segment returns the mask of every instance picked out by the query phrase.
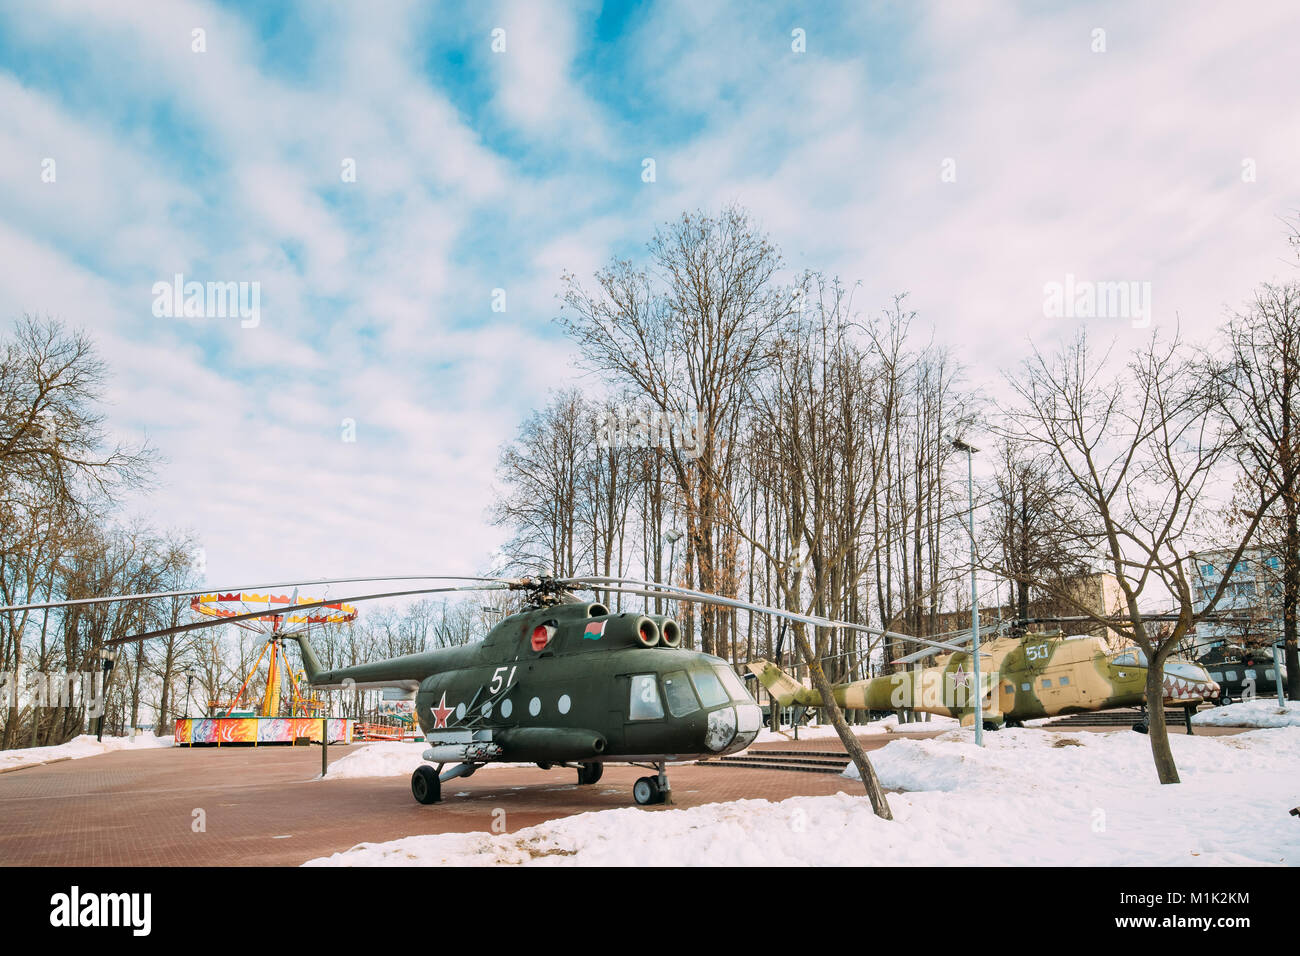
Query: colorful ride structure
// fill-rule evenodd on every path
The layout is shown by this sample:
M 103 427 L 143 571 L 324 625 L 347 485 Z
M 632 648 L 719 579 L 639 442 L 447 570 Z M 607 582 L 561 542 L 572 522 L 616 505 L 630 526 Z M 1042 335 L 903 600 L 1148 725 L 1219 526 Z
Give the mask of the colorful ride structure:
M 307 631 L 314 625 L 350 623 L 358 617 L 356 607 L 341 602 L 294 613 L 298 604 L 315 604 L 317 599 L 298 595 L 296 589 L 290 597 L 244 592 L 194 595 L 190 606 L 196 613 L 215 618 L 238 618 L 266 606 L 266 615 L 234 621 L 237 626 L 266 636 L 260 654 L 231 702 L 210 701 L 211 717 L 177 719 L 175 736 L 178 744 L 229 744 L 294 743 L 304 740 L 319 742 L 327 731 L 331 742 L 352 742 L 354 722 L 348 718 L 328 718 L 325 702 L 310 690 L 286 657 L 283 640 Z M 262 698 L 241 705 L 265 659 L 267 668 Z

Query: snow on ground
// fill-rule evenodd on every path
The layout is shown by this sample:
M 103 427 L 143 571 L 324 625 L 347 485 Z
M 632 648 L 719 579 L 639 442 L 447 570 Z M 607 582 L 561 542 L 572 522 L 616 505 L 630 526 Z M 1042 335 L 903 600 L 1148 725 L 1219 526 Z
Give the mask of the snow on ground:
M 135 738 L 106 736 L 102 741 L 97 741 L 94 735 L 81 735 L 61 745 L 0 751 L 0 771 L 33 765 L 66 758 L 78 759 L 124 749 L 137 749 L 174 746 L 173 736 L 156 737 L 146 732 L 137 734 Z
M 896 714 L 862 725 L 850 725 L 856 736 L 867 736 L 879 734 L 906 734 L 910 732 L 930 732 L 955 728 L 959 722 L 954 718 L 932 715 L 929 721 L 920 721 L 900 725 Z M 832 725 L 802 725 L 798 731 L 798 740 L 804 740 L 827 738 L 838 738 L 838 734 Z M 788 742 L 794 740 L 794 730 L 785 730 L 777 734 L 765 727 L 760 732 L 754 743 Z
M 1192 723 L 1196 726 L 1214 726 L 1272 728 L 1288 726 L 1300 726 L 1300 702 L 1288 701 L 1285 709 L 1281 707 L 1275 697 L 1240 702 L 1204 711 L 1193 716 Z
M 876 818 L 856 782 L 845 780 L 846 793 L 781 801 L 743 800 L 678 810 L 649 811 L 632 807 L 561 818 L 511 834 L 472 833 L 416 836 L 381 844 L 364 844 L 306 865 L 793 865 L 1187 865 L 1300 864 L 1300 829 L 1287 811 L 1300 802 L 1300 727 L 1213 737 L 1170 736 L 1183 784 L 1168 787 L 1157 784 L 1147 737 L 1127 732 L 1070 734 L 1014 729 L 985 734 L 986 748 L 975 748 L 970 731 L 953 731 L 931 740 L 899 739 L 870 755 L 886 786 L 915 788 L 915 792 L 889 795 L 894 821 Z
M 409 776 L 423 763 L 422 755 L 429 745 L 423 742 L 392 742 L 369 742 L 358 750 L 331 762 L 324 778 L 331 779 L 370 777 Z M 489 763 L 479 770 L 497 767 L 530 767 L 536 764 L 500 763 Z

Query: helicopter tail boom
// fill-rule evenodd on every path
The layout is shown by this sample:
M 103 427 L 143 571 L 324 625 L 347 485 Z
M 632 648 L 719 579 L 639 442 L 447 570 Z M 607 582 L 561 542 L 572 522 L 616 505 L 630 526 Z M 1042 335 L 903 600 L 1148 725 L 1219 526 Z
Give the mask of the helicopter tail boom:
M 748 668 L 776 699 L 781 708 L 797 703 L 807 706 L 818 706 L 821 702 L 815 691 L 806 687 L 773 663 L 762 659 L 757 659 L 747 664 Z
M 319 661 L 314 652 L 305 633 L 297 633 L 292 635 L 299 645 L 305 674 L 309 683 L 313 683 L 322 671 Z

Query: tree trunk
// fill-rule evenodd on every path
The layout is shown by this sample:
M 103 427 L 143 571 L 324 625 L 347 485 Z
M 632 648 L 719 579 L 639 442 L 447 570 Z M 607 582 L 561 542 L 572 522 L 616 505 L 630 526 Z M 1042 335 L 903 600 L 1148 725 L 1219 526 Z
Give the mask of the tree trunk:
M 1160 784 L 1176 784 L 1181 782 L 1170 745 L 1164 711 L 1163 692 L 1163 661 L 1158 663 L 1149 657 L 1146 679 L 1146 690 L 1149 736 L 1150 745 Z
M 821 698 L 823 710 L 830 718 L 841 741 L 858 771 L 874 812 L 877 816 L 887 820 L 893 819 L 886 796 L 867 754 L 845 720 L 841 711 L 834 699 L 831 687 L 804 634 L 802 625 L 794 625 L 793 630 L 801 653 L 808 666 L 810 677 Z

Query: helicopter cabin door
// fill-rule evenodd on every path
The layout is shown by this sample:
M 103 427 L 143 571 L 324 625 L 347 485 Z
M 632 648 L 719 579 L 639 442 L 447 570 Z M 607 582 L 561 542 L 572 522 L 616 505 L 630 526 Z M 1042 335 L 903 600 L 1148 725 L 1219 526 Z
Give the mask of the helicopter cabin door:
M 620 675 L 614 684 L 619 700 L 619 720 L 624 730 L 624 749 L 631 754 L 651 754 L 661 750 L 666 714 L 665 705 L 659 685 L 658 675 L 653 672 Z

